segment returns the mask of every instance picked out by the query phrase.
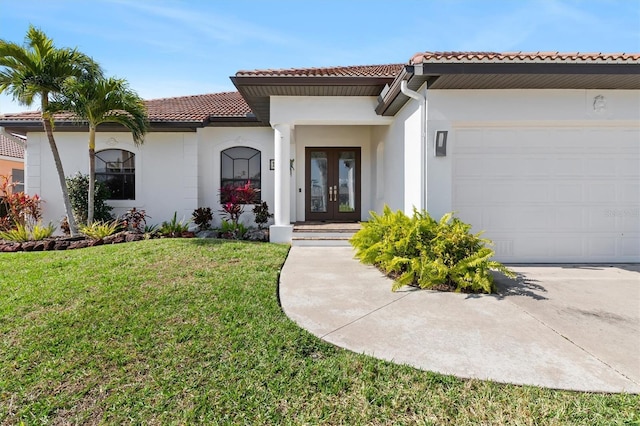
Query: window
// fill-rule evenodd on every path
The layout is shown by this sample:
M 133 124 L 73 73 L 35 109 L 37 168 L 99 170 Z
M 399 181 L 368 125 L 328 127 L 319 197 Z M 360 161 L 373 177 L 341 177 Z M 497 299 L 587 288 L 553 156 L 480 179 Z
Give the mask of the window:
M 249 180 L 252 187 L 258 190 L 261 188 L 261 152 L 255 149 L 247 147 L 234 147 L 221 151 L 221 186 L 224 187 L 231 185 L 235 187 L 244 186 Z M 258 192 L 255 201 L 259 203 L 260 197 L 260 192 Z
M 125 150 L 110 149 L 101 151 L 96 153 L 96 181 L 104 183 L 111 192 L 110 200 L 131 200 L 135 199 L 135 154 Z
M 13 188 L 13 192 L 16 193 L 20 192 L 24 192 L 24 170 L 20 169 L 12 169 L 12 182 L 15 183 L 15 187 Z

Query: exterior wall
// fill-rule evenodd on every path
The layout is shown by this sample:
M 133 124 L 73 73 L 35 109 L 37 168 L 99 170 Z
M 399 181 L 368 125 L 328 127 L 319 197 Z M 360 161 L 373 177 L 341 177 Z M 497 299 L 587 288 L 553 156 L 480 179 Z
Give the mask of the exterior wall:
M 132 207 L 145 210 L 149 217 L 147 224 L 157 224 L 170 219 L 176 211 L 179 218 L 190 219 L 192 211 L 198 206 L 197 178 L 198 174 L 198 147 L 195 133 L 152 133 L 148 134 L 143 145 L 136 148 L 129 133 L 106 133 L 98 132 L 96 139 L 96 151 L 107 149 L 124 149 L 136 154 L 136 200 L 113 200 L 108 203 L 114 207 L 114 215 L 120 215 Z M 61 193 L 53 159 L 45 134 L 41 132 L 28 134 L 28 148 L 26 154 L 26 191 L 30 194 L 39 194 L 45 202 L 43 206 L 44 214 L 44 222 L 51 222 L 58 225 L 65 214 Z M 55 136 L 66 176 L 71 176 L 77 172 L 88 173 L 88 133 L 81 132 L 71 133 L 56 132 Z
M 0 176 L 12 176 L 12 170 L 15 169 L 24 170 L 24 161 L 16 159 L 10 157 L 6 157 L 0 156 Z
M 219 191 L 221 184 L 221 152 L 228 148 L 239 146 L 249 147 L 259 150 L 261 154 L 261 199 L 267 202 L 271 213 L 273 213 L 274 201 L 274 171 L 269 169 L 269 161 L 274 158 L 274 140 L 273 129 L 265 127 L 210 127 L 198 130 L 198 207 L 211 207 L 214 214 L 214 226 L 220 225 L 222 218 L 220 212 Z M 246 206 L 245 212 L 241 217 L 241 222 L 247 225 L 253 224 L 252 206 Z
M 616 128 L 625 127 L 637 128 L 640 121 L 640 92 L 620 90 L 431 90 L 427 92 L 428 105 L 427 138 L 427 194 L 426 207 L 433 216 L 437 217 L 452 210 L 452 194 L 453 190 L 452 171 L 456 140 L 456 131 L 470 127 L 514 128 L 519 127 L 557 128 L 566 127 Z M 434 139 L 436 130 L 448 130 L 447 157 L 434 157 Z M 598 112 L 594 110 L 594 98 L 599 95 L 604 96 L 606 107 L 603 111 Z M 637 138 L 640 144 L 640 131 Z
M 376 202 L 372 207 L 376 212 L 380 213 L 386 203 L 392 210 L 402 210 L 409 214 L 413 211 L 413 207 L 421 208 L 421 170 L 423 157 L 421 136 L 421 110 L 416 100 L 408 103 L 397 113 L 392 124 L 374 133 L 375 152 L 382 155 L 383 164 L 375 169 L 383 176 L 375 180 L 384 186 L 376 190 Z

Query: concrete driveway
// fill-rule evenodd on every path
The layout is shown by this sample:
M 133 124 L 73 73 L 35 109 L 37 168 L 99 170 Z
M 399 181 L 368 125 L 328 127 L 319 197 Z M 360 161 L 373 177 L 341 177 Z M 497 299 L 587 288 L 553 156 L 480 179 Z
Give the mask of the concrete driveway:
M 292 247 L 281 274 L 279 292 L 284 312 L 298 324 L 324 340 L 355 352 L 431 371 L 462 377 L 580 391 L 640 393 L 640 265 L 510 265 L 520 276 L 513 281 L 497 275 L 496 281 L 500 290 L 498 295 L 471 295 L 428 291 L 405 288 L 395 293 L 391 292 L 391 281 L 373 267 L 360 264 L 349 247 Z

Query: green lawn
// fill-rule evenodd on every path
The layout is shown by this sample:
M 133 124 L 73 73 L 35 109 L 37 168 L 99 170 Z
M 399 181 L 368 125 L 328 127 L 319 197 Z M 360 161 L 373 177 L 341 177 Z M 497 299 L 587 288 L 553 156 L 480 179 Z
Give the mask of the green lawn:
M 468 424 L 603 425 L 640 423 L 640 396 L 575 393 L 459 379 L 400 366 L 338 349 L 301 330 L 282 313 L 277 300 L 277 276 L 288 249 L 279 245 L 181 239 L 163 239 L 61 252 L 0 254 L 0 424 L 65 424 L 84 423 L 127 424 Z

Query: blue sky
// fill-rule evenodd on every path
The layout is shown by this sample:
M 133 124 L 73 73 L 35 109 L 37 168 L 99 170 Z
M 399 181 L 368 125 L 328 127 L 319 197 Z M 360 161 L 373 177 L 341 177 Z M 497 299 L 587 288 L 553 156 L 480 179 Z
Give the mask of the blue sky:
M 404 63 L 417 51 L 491 51 L 640 52 L 640 0 L 282 0 L 192 0 L 188 1 L 150 0 L 0 0 L 0 39 L 22 43 L 29 24 L 39 27 L 61 47 L 76 47 L 99 62 L 108 74 L 127 79 L 133 88 L 145 99 L 235 90 L 228 77 L 239 70 L 254 69 Z M 20 111 L 26 109 L 0 94 L 0 113 Z

